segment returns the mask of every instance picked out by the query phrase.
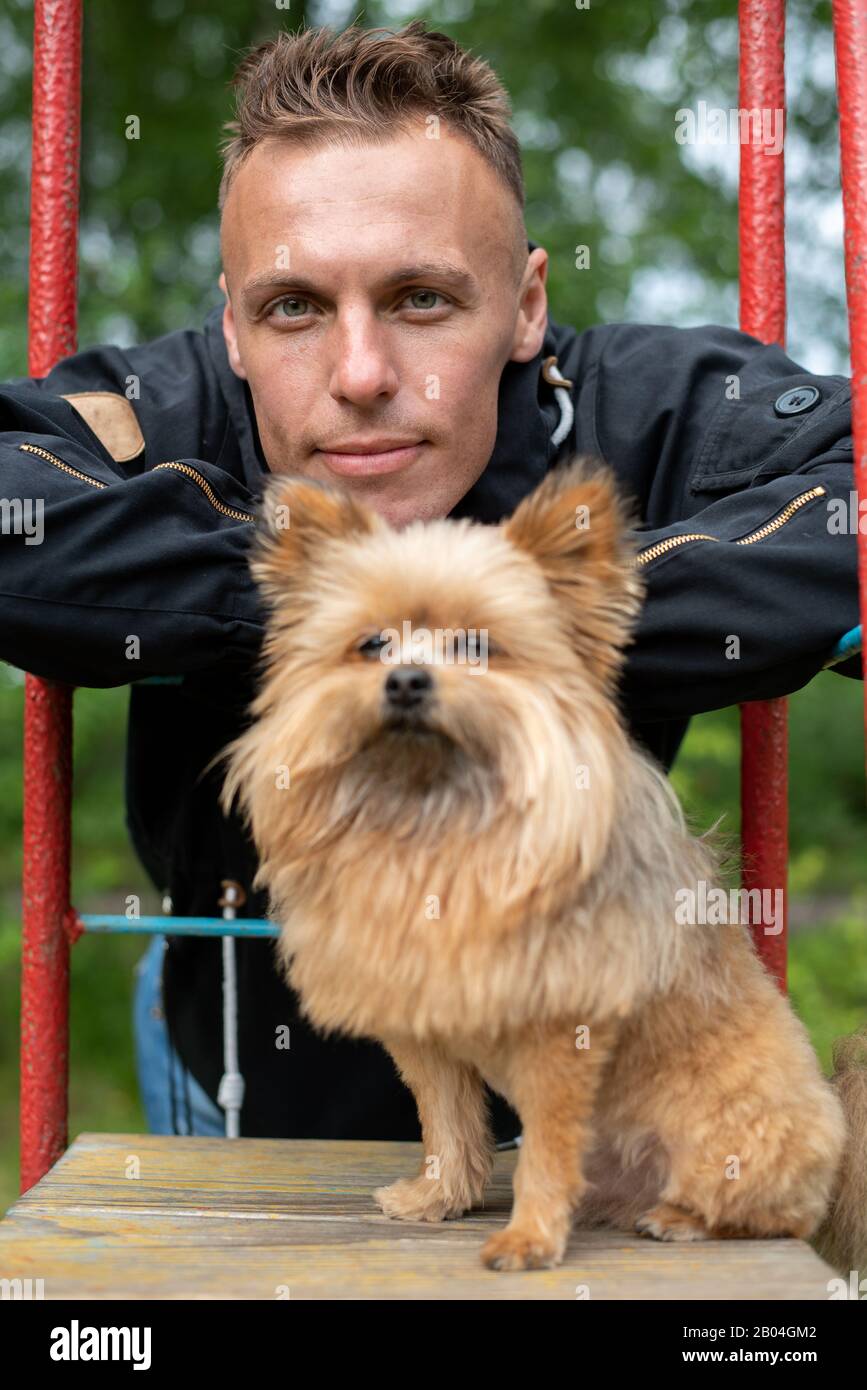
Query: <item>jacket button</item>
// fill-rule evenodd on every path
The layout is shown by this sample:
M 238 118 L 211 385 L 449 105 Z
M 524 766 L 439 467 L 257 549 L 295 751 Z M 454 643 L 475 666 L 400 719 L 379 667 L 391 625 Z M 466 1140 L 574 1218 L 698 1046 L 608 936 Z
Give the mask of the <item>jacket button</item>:
M 821 398 L 821 393 L 819 389 L 813 386 L 806 386 L 786 391 L 777 398 L 774 404 L 774 410 L 778 416 L 788 416 L 802 413 L 812 408 Z

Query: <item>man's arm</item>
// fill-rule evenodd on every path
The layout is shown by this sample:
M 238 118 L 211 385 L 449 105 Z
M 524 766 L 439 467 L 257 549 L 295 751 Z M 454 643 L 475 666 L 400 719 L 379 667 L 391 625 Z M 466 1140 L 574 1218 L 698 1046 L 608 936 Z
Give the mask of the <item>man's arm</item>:
M 782 696 L 799 689 L 820 671 L 840 635 L 858 624 L 857 532 L 852 528 L 854 480 L 849 379 L 809 373 L 778 348 L 731 329 L 712 326 L 684 330 L 643 325 L 617 325 L 604 330 L 591 400 L 577 398 L 586 422 L 590 410 L 600 452 L 631 485 L 646 523 L 637 536 L 648 595 L 622 680 L 622 697 L 634 720 L 649 721 L 687 716 L 740 702 Z M 856 674 L 856 662 L 849 662 L 845 674 Z
M 172 451 L 158 461 L 139 453 L 126 459 L 114 457 L 82 413 L 45 381 L 22 380 L 0 387 L 0 658 L 35 674 L 75 684 L 110 687 L 148 676 L 247 667 L 260 648 L 263 615 L 246 560 L 256 502 L 244 485 L 213 463 Z M 73 378 L 63 376 L 64 363 L 54 370 L 54 385 L 79 390 L 123 386 L 102 373 L 100 349 L 95 349 L 92 377 L 80 369 L 88 354 L 78 354 L 79 369 Z M 182 447 L 199 428 L 200 384 L 192 377 L 177 386 L 187 397 L 187 426 L 176 431 Z M 128 452 L 122 438 L 114 438 L 114 454 Z
M 851 454 L 828 454 L 803 470 L 717 500 L 682 524 L 639 533 L 640 569 L 647 583 L 647 598 L 622 680 L 622 697 L 636 720 L 644 721 L 689 715 L 738 703 L 787 695 L 803 687 L 822 669 L 839 637 L 859 623 L 856 536 L 829 531 L 829 502 L 849 510 L 852 469 Z M 858 674 L 855 661 L 847 664 L 852 675 Z M 696 534 L 714 539 L 681 539 Z

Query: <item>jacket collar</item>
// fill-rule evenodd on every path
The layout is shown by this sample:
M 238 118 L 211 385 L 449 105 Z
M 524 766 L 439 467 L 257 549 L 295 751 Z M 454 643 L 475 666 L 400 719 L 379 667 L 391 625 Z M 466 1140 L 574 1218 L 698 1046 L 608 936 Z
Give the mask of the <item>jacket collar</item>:
M 448 515 L 454 518 L 466 517 L 494 524 L 512 513 L 520 500 L 542 480 L 563 445 L 553 445 L 552 435 L 563 419 L 563 409 L 542 372 L 546 358 L 564 352 L 564 340 L 575 334 L 556 325 L 549 317 L 541 352 L 528 363 L 507 362 L 501 377 L 498 401 L 498 426 L 493 452 L 481 476 Z M 231 371 L 222 330 L 222 306 L 216 306 L 208 315 L 203 326 L 208 348 L 239 444 L 244 481 L 250 493 L 259 497 L 269 470 L 262 450 L 249 386 Z M 528 240 L 529 251 L 538 244 Z

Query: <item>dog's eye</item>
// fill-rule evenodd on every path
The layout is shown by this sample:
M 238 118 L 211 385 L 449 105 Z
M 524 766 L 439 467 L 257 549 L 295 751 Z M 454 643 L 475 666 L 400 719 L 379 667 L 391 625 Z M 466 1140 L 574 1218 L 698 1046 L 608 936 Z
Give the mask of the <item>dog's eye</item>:
M 386 644 L 386 640 L 380 635 L 376 635 L 359 644 L 357 650 L 361 654 L 369 659 L 378 659 L 383 648 Z

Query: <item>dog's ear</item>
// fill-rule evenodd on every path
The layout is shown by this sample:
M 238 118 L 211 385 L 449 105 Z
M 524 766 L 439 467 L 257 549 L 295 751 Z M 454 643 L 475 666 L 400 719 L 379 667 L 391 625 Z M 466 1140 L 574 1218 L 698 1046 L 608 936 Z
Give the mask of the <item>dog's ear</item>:
M 511 518 L 502 523 L 509 542 L 533 557 L 563 609 L 573 642 L 588 663 L 605 682 L 614 677 L 623 659 L 622 649 L 628 644 L 643 599 L 643 586 L 634 562 L 637 547 L 628 532 L 637 523 L 618 488 L 613 470 L 593 456 L 580 456 L 550 471 L 540 485 L 520 503 Z
M 250 569 L 267 596 L 275 597 L 283 594 L 297 579 L 299 572 L 313 560 L 327 544 L 381 529 L 385 524 L 376 514 L 345 491 L 303 477 L 276 475 L 266 486 L 257 516 L 258 526 L 257 544 L 250 558 Z

